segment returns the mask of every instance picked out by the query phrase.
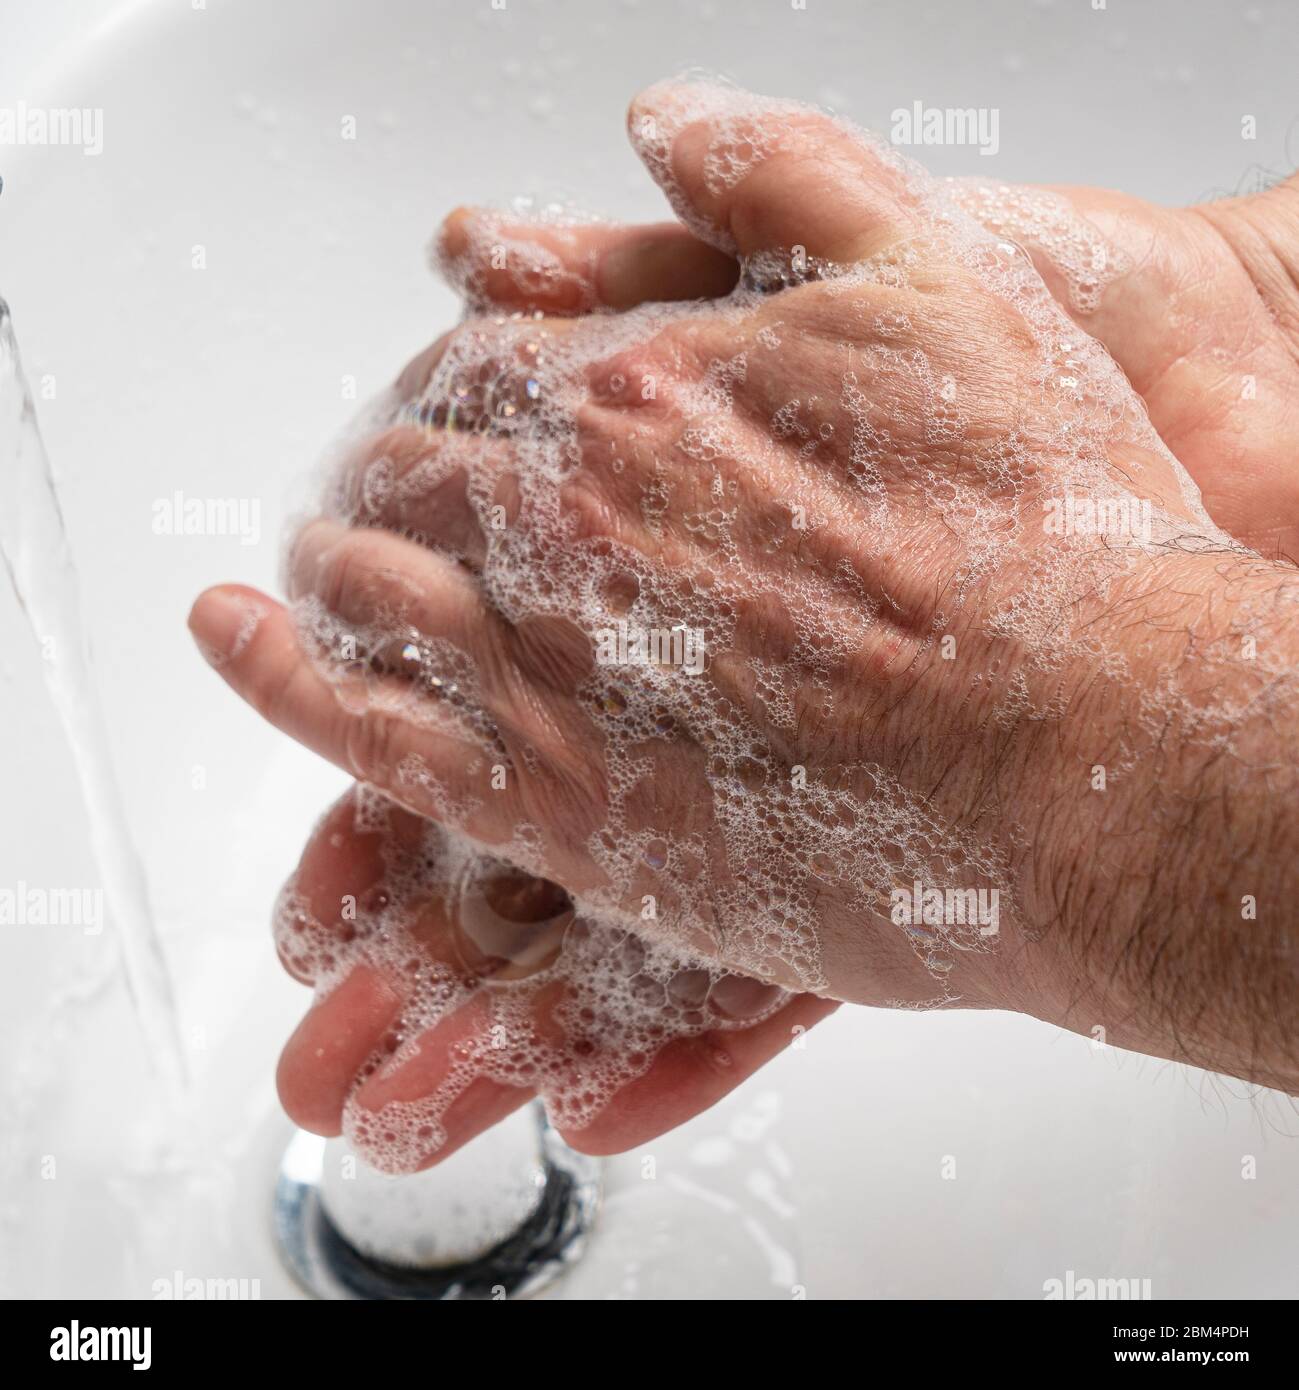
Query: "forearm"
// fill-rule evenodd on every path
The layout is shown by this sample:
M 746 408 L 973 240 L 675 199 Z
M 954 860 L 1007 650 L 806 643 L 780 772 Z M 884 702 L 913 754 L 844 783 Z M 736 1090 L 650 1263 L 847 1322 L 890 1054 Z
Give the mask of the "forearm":
M 1299 666 L 1298 573 L 1290 567 L 1216 556 L 1176 561 L 1177 581 L 1146 614 L 1161 613 L 1139 700 L 1120 720 L 1093 720 L 1089 727 L 1110 730 L 1104 744 L 1074 749 L 1080 794 L 1057 841 L 1070 846 L 1053 859 L 1052 928 L 1029 951 L 1025 1009 L 1101 1041 L 1187 1062 L 1299 1093 L 1299 971 L 1294 938 L 1299 918 L 1299 706 L 1294 689 Z M 1181 628 L 1166 616 L 1180 609 Z

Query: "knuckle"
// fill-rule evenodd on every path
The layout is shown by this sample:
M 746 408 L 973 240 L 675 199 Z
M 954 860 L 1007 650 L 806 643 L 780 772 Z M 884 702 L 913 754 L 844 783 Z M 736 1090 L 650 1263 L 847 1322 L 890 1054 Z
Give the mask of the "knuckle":
M 592 365 L 586 374 L 593 401 L 598 405 L 623 410 L 653 409 L 659 402 L 671 399 L 671 388 L 680 379 L 691 379 L 697 374 L 701 358 L 698 345 L 702 327 L 696 320 L 667 323 L 647 341 L 626 348 Z
M 562 494 L 562 513 L 567 539 L 578 544 L 616 538 L 621 530 L 617 509 L 589 475 L 576 478 L 564 487 Z

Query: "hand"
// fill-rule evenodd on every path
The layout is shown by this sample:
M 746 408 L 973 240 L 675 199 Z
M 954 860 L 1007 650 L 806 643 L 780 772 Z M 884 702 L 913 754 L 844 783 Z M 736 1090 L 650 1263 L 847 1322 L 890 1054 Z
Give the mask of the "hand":
M 986 225 L 1026 246 L 1051 290 L 1078 324 L 1105 345 L 1143 399 L 1157 430 L 1200 487 L 1205 507 L 1218 525 L 1264 556 L 1299 561 L 1299 286 L 1299 176 L 1264 192 L 1172 210 L 1118 192 L 1080 187 L 1038 188 L 956 181 L 960 201 Z
M 508 1052 L 499 1047 L 501 1027 L 518 1036 L 520 1000 L 528 1007 L 527 1026 L 550 1034 L 555 1017 L 587 1003 L 580 958 L 569 963 L 576 978 L 571 997 L 561 980 L 536 994 L 519 992 L 532 973 L 547 971 L 574 918 L 561 891 L 499 865 L 489 869 L 467 915 L 456 873 L 429 872 L 429 863 L 449 863 L 447 838 L 435 823 L 407 812 L 358 786 L 341 799 L 316 828 L 282 899 L 275 936 L 286 969 L 307 984 L 336 984 L 321 994 L 284 1048 L 276 1078 L 281 1099 L 294 1122 L 318 1134 L 337 1135 L 346 1126 L 372 1159 L 397 1172 L 432 1165 L 533 1097 L 539 1086 L 515 1074 L 505 1081 Z M 572 1143 L 589 1153 L 618 1153 L 653 1138 L 713 1104 L 837 1006 L 807 994 L 786 1001 L 759 983 L 726 974 L 711 988 L 696 969 L 666 977 L 670 999 L 656 1010 L 664 1034 L 678 1034 L 644 1061 L 625 1068 L 626 1036 L 595 1041 L 586 1065 L 622 1067 L 630 1073 L 613 1103 L 576 1122 L 561 1103 L 551 1116 Z M 376 940 L 386 935 L 417 955 L 425 976 L 422 989 Z M 636 940 L 607 931 L 585 948 L 630 958 L 638 949 Z M 435 977 L 442 992 L 433 1022 L 422 1027 L 419 1013 Z M 408 1117 L 414 1111 L 419 1121 L 377 1133 L 373 1116 Z M 518 944 L 510 960 L 498 957 L 503 927 Z M 682 1029 L 677 1003 L 699 1011 L 696 1026 Z M 358 932 L 372 944 L 371 959 L 355 961 Z M 566 1054 L 565 1037 L 551 1036 L 550 1056 Z M 390 1066 L 399 1048 L 413 1040 L 402 1065 Z
M 1217 525 L 1263 556 L 1299 561 L 1299 313 L 1299 175 L 1263 192 L 1185 208 L 1164 208 L 1127 194 L 1089 187 L 1012 185 L 972 179 L 947 181 L 958 203 L 990 230 L 1025 248 L 1060 306 L 1113 356 L 1145 404 L 1156 430 L 1200 488 L 1204 507 Z M 474 208 L 448 218 L 440 242 L 445 271 L 470 297 L 499 310 L 564 314 L 603 308 L 628 309 L 645 301 L 713 297 L 730 290 L 739 272 L 735 261 L 677 224 L 612 229 L 602 225 L 547 229 Z M 508 267 L 492 267 L 488 252 L 493 245 L 512 249 Z
M 320 990 L 317 1001 L 283 1051 L 276 1081 L 285 1110 L 301 1127 L 329 1136 L 366 1126 L 367 1114 L 439 1098 L 437 1145 L 424 1136 L 415 1152 L 386 1154 L 390 1168 L 426 1167 L 444 1158 L 534 1095 L 534 1087 L 482 1078 L 448 1099 L 449 1081 L 464 1047 L 492 1037 L 490 981 L 515 969 L 467 944 L 458 919 L 458 888 L 451 875 L 429 876 L 428 851 L 445 843 L 437 826 L 357 786 L 336 805 L 313 834 L 277 912 L 277 940 L 286 968 L 305 983 L 323 985 L 332 944 L 351 944 L 358 927 L 344 905 L 360 899 L 366 925 L 373 931 L 376 915 L 398 919 L 403 936 L 419 939 L 421 957 L 457 976 L 460 1003 L 418 1036 L 418 1049 L 408 1065 L 374 1076 L 407 1038 L 409 994 L 399 972 L 362 964 L 346 970 L 337 988 Z M 624 229 L 604 224 L 573 227 L 509 221 L 484 211 L 463 210 L 449 216 L 438 239 L 444 273 L 481 309 L 552 316 L 637 307 L 640 303 L 722 296 L 733 288 L 739 271 L 733 259 L 700 242 L 676 223 Z M 621 1152 L 675 1127 L 714 1103 L 838 1006 L 805 993 L 784 1001 L 742 977 L 724 976 L 706 996 L 704 1017 L 691 1035 L 669 1041 L 591 1122 L 576 1129 L 556 1115 L 570 1142 L 591 1153 Z M 420 394 L 450 335 L 408 364 L 396 387 L 402 398 Z M 396 902 L 384 888 L 414 856 L 423 859 L 419 893 Z M 674 983 L 677 998 L 700 993 L 699 971 L 688 971 Z M 472 548 L 478 526 L 459 507 L 450 514 L 467 525 L 455 549 Z M 511 245 L 510 269 L 493 269 L 489 250 L 504 240 Z M 388 442 L 415 446 L 411 462 L 430 453 L 423 434 Z M 680 1020 L 665 1015 L 661 1027 L 681 1033 Z M 314 937 L 317 949 L 304 951 L 304 934 Z M 451 543 L 444 515 L 439 540 Z M 553 940 L 554 930 L 542 924 L 542 941 Z M 554 887 L 532 879 L 532 891 Z M 529 920 L 528 941 L 539 924 Z
M 483 599 L 509 597 L 489 533 L 472 525 L 486 499 L 510 509 L 510 462 L 534 440 L 439 437 L 400 456 L 391 437 L 376 443 L 340 496 L 364 500 L 375 465 L 397 454 L 406 479 L 438 459 L 437 509 L 427 488 L 386 487 L 382 520 L 440 546 L 442 557 L 391 536 L 317 523 L 302 536 L 293 565 L 297 595 L 314 625 L 338 617 L 349 630 L 394 627 L 469 652 L 489 683 L 470 690 L 454 720 L 426 683 L 372 652 L 385 674 L 338 700 L 337 672 L 302 658 L 291 621 L 267 601 L 216 593 L 195 611 L 195 630 L 221 653 L 227 678 L 281 725 L 419 811 L 452 819 L 616 917 L 651 882 L 662 907 L 659 930 L 748 974 L 864 1001 L 957 999 L 1061 1013 L 1049 952 L 1017 949 L 1054 921 L 1076 939 L 1092 920 L 1054 899 L 1062 882 L 1089 904 L 1113 864 L 1078 864 L 1078 836 L 1094 817 L 1060 811 L 1097 746 L 1140 751 L 1128 727 L 1199 627 L 1213 576 L 1182 554 L 1043 537 L 1040 501 L 1080 481 L 1106 497 L 1149 498 L 1171 536 L 1220 542 L 1107 362 L 1057 316 L 1014 254 L 971 239 L 885 158 L 817 118 L 781 112 L 778 137 L 761 109 L 743 116 L 780 147 L 734 183 L 708 177 L 728 110 L 687 122 L 671 144 L 672 193 L 700 227 L 739 246 L 754 276 L 772 280 L 762 253 L 796 244 L 828 262 L 869 262 L 863 275 L 821 265 L 822 281 L 649 326 L 648 340 L 609 354 L 606 326 L 480 325 L 442 346 L 422 405 L 432 421 L 456 404 L 448 383 L 473 384 L 470 368 L 507 363 L 538 330 L 561 336 L 588 404 L 574 411 L 581 464 L 557 489 L 552 531 L 516 510 L 510 530 L 535 544 L 541 580 L 562 574 L 567 546 L 613 555 L 659 602 L 678 573 L 706 574 L 736 596 L 732 611 L 700 599 L 715 631 L 734 625 L 706 678 L 752 742 L 728 763 L 716 730 L 682 712 L 649 748 L 658 775 L 611 796 L 610 755 L 623 756 L 646 692 L 628 678 L 613 697 L 585 649 L 546 624 L 501 621 Z M 898 931 L 886 907 L 898 883 L 951 881 L 955 867 L 964 886 L 1005 893 L 998 953 L 968 931 Z M 739 536 L 689 496 L 699 470 L 675 446 L 696 442 L 716 414 L 726 421 L 721 448 L 704 436 L 721 498 L 741 497 Z M 708 369 L 744 357 L 744 374 L 726 382 L 725 409 L 700 410 L 697 388 Z M 516 776 L 507 796 L 483 796 L 481 747 L 504 756 Z M 661 529 L 634 524 L 644 499 L 665 489 L 682 504 L 657 514 Z M 772 497 L 821 521 L 806 531 L 772 525 Z M 614 806 L 632 855 L 591 840 Z M 648 406 L 615 385 L 649 377 L 669 388 Z M 733 833 L 738 797 L 759 808 L 739 853 Z M 1070 705 L 1101 685 L 1105 717 L 1082 719 Z M 843 370 L 848 353 L 870 383 L 870 399 Z M 1131 814 L 1131 795 L 1119 794 L 1105 813 Z M 957 638 L 950 662 L 938 650 L 937 633 Z M 694 859 L 688 876 L 674 858 L 683 841 Z M 776 416 L 775 448 L 756 433 Z M 473 578 L 443 557 L 461 553 Z

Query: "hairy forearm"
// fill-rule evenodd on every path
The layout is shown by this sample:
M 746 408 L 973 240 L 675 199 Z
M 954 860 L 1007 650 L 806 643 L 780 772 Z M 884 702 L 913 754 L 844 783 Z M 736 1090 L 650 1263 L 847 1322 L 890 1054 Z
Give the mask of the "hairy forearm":
M 1079 795 L 1057 807 L 1042 837 L 1057 844 L 1038 915 L 1049 927 L 1026 953 L 1023 1008 L 1091 1037 L 1299 1093 L 1299 969 L 1293 942 L 1299 915 L 1299 707 L 1294 688 L 1299 670 L 1299 573 L 1287 566 L 1215 556 L 1177 559 L 1169 582 L 1145 600 L 1142 619 L 1155 630 L 1136 703 L 1083 722 L 1097 741 L 1072 746 Z

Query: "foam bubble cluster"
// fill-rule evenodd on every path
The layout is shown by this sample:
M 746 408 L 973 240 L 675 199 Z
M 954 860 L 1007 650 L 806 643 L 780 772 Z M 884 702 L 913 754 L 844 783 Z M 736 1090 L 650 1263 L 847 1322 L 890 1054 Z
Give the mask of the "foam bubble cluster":
M 360 833 L 383 834 L 383 880 L 363 898 L 345 929 L 315 919 L 306 900 L 287 888 L 276 913 L 276 946 L 293 972 L 325 994 L 362 962 L 396 983 L 408 998 L 401 1018 L 355 1079 L 357 1088 L 383 1068 L 394 1068 L 416 1055 L 424 1033 L 471 1004 L 483 1011 L 461 1039 L 439 1086 L 421 1100 L 389 1103 L 376 1113 L 351 1100 L 344 1113 L 347 1136 L 374 1167 L 391 1172 L 413 1171 L 445 1142 L 443 1115 L 464 1089 L 480 1078 L 541 1093 L 554 1124 L 580 1129 L 590 1122 L 616 1090 L 641 1075 L 666 1042 L 749 1025 L 772 1014 L 789 997 L 779 988 L 746 979 L 701 956 L 635 932 L 614 920 L 578 911 L 565 892 L 496 858 L 429 821 L 415 845 L 387 832 L 393 805 L 379 793 L 363 786 L 356 792 L 355 827 Z
M 1083 315 L 1095 312 L 1107 287 L 1133 269 L 1129 257 L 1105 237 L 1093 223 L 1078 213 L 1066 198 L 1047 189 L 969 178 L 948 180 L 950 195 L 985 227 L 1020 244 L 1038 249 L 1063 281 L 1072 311 Z
M 461 225 L 463 239 L 452 252 L 440 239 L 430 249 L 431 266 L 470 303 L 485 300 L 489 275 L 503 276 L 520 295 L 565 301 L 573 311 L 593 308 L 597 301 L 594 257 L 583 253 L 577 233 L 602 220 L 569 204 L 539 202 L 519 197 L 504 210 L 479 209 Z M 513 231 L 523 224 L 548 238 L 550 245 L 543 244 L 534 234 L 523 238 Z

